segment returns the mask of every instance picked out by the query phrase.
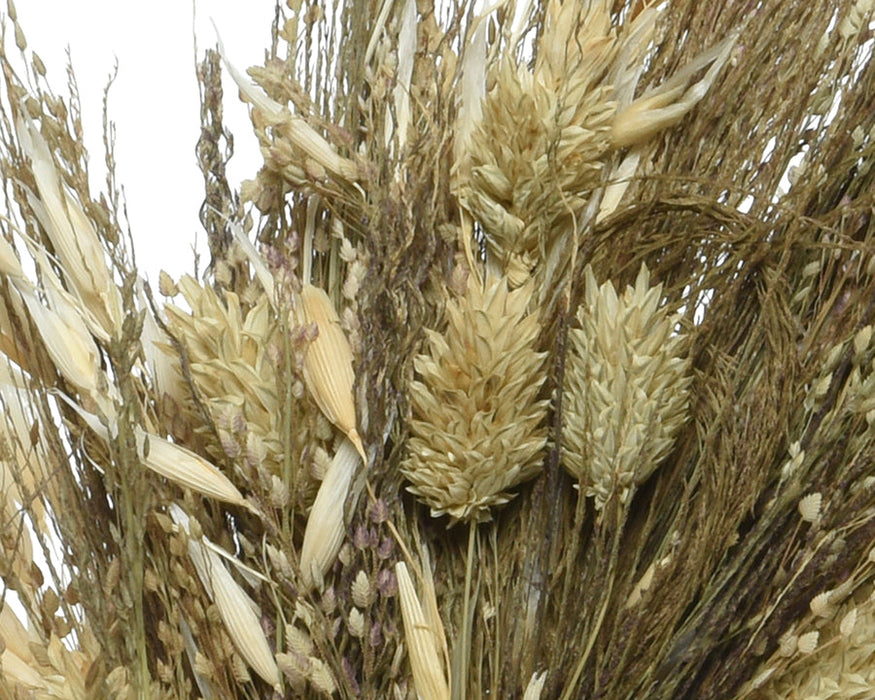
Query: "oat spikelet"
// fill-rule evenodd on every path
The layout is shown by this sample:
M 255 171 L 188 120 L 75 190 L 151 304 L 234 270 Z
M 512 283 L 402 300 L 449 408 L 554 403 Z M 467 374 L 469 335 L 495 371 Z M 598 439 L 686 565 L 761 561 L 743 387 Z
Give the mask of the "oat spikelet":
M 43 304 L 37 296 L 36 291 L 22 288 L 20 294 L 55 366 L 63 377 L 79 390 L 96 399 L 101 395 L 101 371 L 99 365 L 99 352 L 80 315 L 72 304 L 62 302 L 60 297 L 55 298 L 54 308 L 49 308 Z
M 624 503 L 631 487 L 646 480 L 671 449 L 676 434 L 686 419 L 690 378 L 688 359 L 683 358 L 687 338 L 674 330 L 678 320 L 661 307 L 662 285 L 650 287 L 648 270 L 643 264 L 634 285 L 619 298 L 611 282 L 598 286 L 591 268 L 587 267 L 585 301 L 577 312 L 581 328 L 571 330 L 564 403 L 563 462 L 568 471 L 583 484 L 586 496 L 594 496 L 597 510 L 615 493 Z
M 434 517 L 447 513 L 453 520 L 489 520 L 491 507 L 508 502 L 513 496 L 508 490 L 532 477 L 540 468 L 546 437 L 546 402 L 535 400 L 544 381 L 544 354 L 535 351 L 540 328 L 536 316 L 527 312 L 532 284 L 509 292 L 506 278 L 488 280 L 484 290 L 471 275 L 466 296 L 447 303 L 448 326 L 443 333 L 427 329 L 428 351 L 415 359 L 416 380 L 409 385 L 414 419 L 410 423 L 409 455 L 402 470 L 410 482 L 409 490 L 429 506 Z
M 145 453 L 145 444 L 148 439 L 149 453 L 142 458 L 144 465 L 156 473 L 198 493 L 232 504 L 249 507 L 242 495 L 226 476 L 213 465 L 198 455 L 183 447 L 158 436 L 148 434 L 140 428 L 135 433 L 141 454 Z
M 647 92 L 618 113 L 611 126 L 611 141 L 615 147 L 627 147 L 651 138 L 661 131 L 678 123 L 701 100 L 711 87 L 728 58 L 738 36 L 737 31 L 696 58 L 661 85 Z M 698 81 L 692 79 L 707 67 L 707 71 Z
M 348 494 L 352 477 L 360 462 L 360 457 L 351 441 L 346 438 L 340 446 L 318 491 L 306 525 L 300 558 L 302 581 L 306 588 L 310 588 L 321 580 L 334 562 L 343 541 L 344 529 L 343 505 Z
M 65 281 L 96 321 L 97 326 L 91 330 L 99 335 L 111 336 L 120 331 L 123 314 L 120 295 L 107 265 L 103 247 L 93 224 L 78 201 L 63 186 L 48 145 L 38 130 L 29 122 L 20 122 L 18 126 L 19 143 L 31 162 L 31 170 L 37 186 L 37 193 L 28 193 L 28 201 L 51 242 L 65 275 Z
M 354 381 L 352 349 L 342 329 L 336 309 L 325 291 L 310 284 L 304 284 L 296 313 L 299 324 L 315 324 L 319 333 L 307 347 L 304 354 L 303 371 L 305 383 L 312 397 L 325 416 L 345 434 L 361 456 L 363 461 L 367 462 L 361 439 L 357 431 L 353 387 Z
M 138 451 L 142 464 L 157 474 L 183 487 L 204 495 L 224 502 L 249 508 L 250 507 L 234 484 L 217 468 L 205 459 L 184 447 L 146 431 L 136 426 L 134 430 Z M 109 438 L 109 432 L 96 416 L 88 413 L 80 407 L 65 399 L 93 431 L 105 440 Z
M 302 118 L 293 115 L 287 106 L 279 104 L 243 75 L 228 59 L 220 39 L 219 50 L 227 70 L 249 102 L 253 104 L 272 127 L 270 137 L 264 130 L 256 129 L 268 167 L 280 171 L 292 184 L 301 185 L 307 183 L 307 174 L 319 170 L 328 172 L 347 181 L 355 180 L 358 176 L 358 169 L 354 162 L 339 155 L 333 146 Z
M 188 552 L 194 566 L 209 596 L 215 603 L 227 630 L 238 651 L 253 670 L 279 692 L 281 688 L 280 673 L 260 623 L 260 611 L 257 605 L 235 580 L 215 551 L 217 547 L 203 537 L 199 539 L 190 538 L 188 542 Z M 189 535 L 189 518 L 176 504 L 172 504 L 170 510 L 172 518 Z
M 435 632 L 428 623 L 405 563 L 400 562 L 395 565 L 405 636 L 416 691 L 423 700 L 447 700 L 451 697 L 447 679 L 435 641 Z
M 227 569 L 213 553 L 212 558 L 211 571 L 211 584 L 215 602 L 221 614 L 232 640 L 246 661 L 260 677 L 274 687 L 280 687 L 279 672 L 261 626 L 258 607 L 233 578 Z

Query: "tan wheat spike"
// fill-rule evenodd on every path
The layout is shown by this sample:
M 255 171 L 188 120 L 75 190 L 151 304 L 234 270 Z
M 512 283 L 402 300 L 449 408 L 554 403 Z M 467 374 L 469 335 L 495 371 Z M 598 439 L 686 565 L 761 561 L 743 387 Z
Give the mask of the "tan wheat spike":
M 344 529 L 344 506 L 353 475 L 360 463 L 360 456 L 350 440 L 345 439 L 339 448 L 320 486 L 308 518 L 301 550 L 300 561 L 302 582 L 306 588 L 311 588 L 319 582 L 334 562 L 343 541 Z
M 490 508 L 508 502 L 514 496 L 509 490 L 535 475 L 541 465 L 541 451 L 546 443 L 546 403 L 536 399 L 545 378 L 543 368 L 544 354 L 535 351 L 540 328 L 535 314 L 526 313 L 532 289 L 531 283 L 510 292 L 506 278 L 489 278 L 483 289 L 471 275 L 466 295 L 446 304 L 447 328 L 443 333 L 427 329 L 428 351 L 415 359 L 416 380 L 409 385 L 413 412 L 408 457 L 401 468 L 411 485 L 407 488 L 428 506 L 435 517 L 448 513 L 453 521 L 490 519 Z
M 404 562 L 400 562 L 395 565 L 405 635 L 415 688 L 419 696 L 424 700 L 448 700 L 450 696 L 450 689 L 442 662 L 435 643 L 435 632 L 427 622 L 413 584 Z
M 356 426 L 356 417 L 353 390 L 354 379 L 352 350 L 342 329 L 336 309 L 325 291 L 310 284 L 305 284 L 302 289 L 296 313 L 298 324 L 315 324 L 319 334 L 304 350 L 303 370 L 305 383 L 311 395 L 323 414 L 345 434 L 366 463 L 367 459 Z

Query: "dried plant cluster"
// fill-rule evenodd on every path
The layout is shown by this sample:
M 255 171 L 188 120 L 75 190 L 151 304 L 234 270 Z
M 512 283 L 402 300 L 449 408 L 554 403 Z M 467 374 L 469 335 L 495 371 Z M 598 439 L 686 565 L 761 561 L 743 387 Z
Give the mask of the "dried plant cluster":
M 619 298 L 610 281 L 598 287 L 591 267 L 585 269 L 585 302 L 578 308 L 577 319 L 582 326 L 569 331 L 570 347 L 567 357 L 566 403 L 562 458 L 564 466 L 585 485 L 586 495 L 595 497 L 595 506 L 598 511 L 617 492 L 622 503 L 629 500 L 633 487 L 645 481 L 671 450 L 675 435 L 686 421 L 687 397 L 690 380 L 688 361 L 683 360 L 685 335 L 675 328 L 681 319 L 667 316 L 660 306 L 662 286 L 650 287 L 648 270 L 643 264 L 634 285 Z
M 759 4 L 603 0 L 527 3 L 348 2 L 337 6 L 294 0 L 278 5 L 264 65 L 240 72 L 222 49 L 208 52 L 199 68 L 202 128 L 196 152 L 204 176 L 209 265 L 175 281 L 164 273 L 153 290 L 137 270 L 113 167 L 113 127 L 105 126 L 105 163 L 87 157 L 73 70 L 60 96 L 9 5 L 0 50 L 0 154 L 6 206 L 0 221 L 0 697 L 5 698 L 557 698 L 859 698 L 875 696 L 875 241 L 873 4 L 865 0 L 765 0 Z M 249 108 L 265 164 L 236 194 L 224 176 L 232 142 L 222 122 L 221 72 L 230 72 Z
M 410 423 L 409 459 L 401 469 L 411 484 L 409 489 L 430 507 L 433 516 L 449 515 L 452 521 L 490 519 L 493 507 L 507 502 L 513 494 L 508 490 L 533 477 L 541 468 L 546 440 L 546 401 L 537 398 L 545 378 L 544 365 L 545 354 L 534 351 L 540 331 L 535 313 L 526 313 L 531 296 L 531 284 L 509 292 L 506 279 L 488 280 L 484 291 L 471 276 L 463 298 L 446 304 L 447 327 L 444 332 L 426 330 L 431 351 L 416 358 L 413 365 L 419 378 L 409 385 L 413 419 Z

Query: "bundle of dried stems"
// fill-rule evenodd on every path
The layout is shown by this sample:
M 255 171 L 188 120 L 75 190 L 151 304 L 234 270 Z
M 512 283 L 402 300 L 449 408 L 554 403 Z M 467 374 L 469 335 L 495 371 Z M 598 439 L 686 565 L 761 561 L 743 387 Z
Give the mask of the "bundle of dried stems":
M 59 96 L 9 4 L 0 51 L 0 152 L 6 208 L 0 222 L 0 698 L 579 698 L 875 698 L 875 147 L 875 71 L 872 0 L 765 0 L 749 3 L 625 0 L 472 3 L 394 0 L 278 3 L 265 64 L 240 73 L 220 51 L 208 51 L 199 69 L 203 125 L 197 151 L 206 187 L 202 216 L 212 255 L 207 271 L 175 280 L 163 274 L 155 294 L 137 273 L 113 169 L 112 130 L 106 132 L 106 188 L 92 190 L 75 81 Z M 222 121 L 221 72 L 229 70 L 249 108 L 265 165 L 235 193 L 224 176 L 231 143 Z

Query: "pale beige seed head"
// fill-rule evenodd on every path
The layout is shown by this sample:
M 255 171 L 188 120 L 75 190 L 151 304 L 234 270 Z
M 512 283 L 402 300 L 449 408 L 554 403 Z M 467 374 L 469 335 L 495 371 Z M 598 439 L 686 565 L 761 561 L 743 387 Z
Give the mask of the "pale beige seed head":
M 786 658 L 793 656 L 796 652 L 798 640 L 798 635 L 791 633 L 785 633 L 778 639 L 778 656 Z
M 473 29 L 463 49 L 463 79 L 460 83 L 456 178 L 455 192 L 462 207 L 484 230 L 488 256 L 517 287 L 532 275 L 550 280 L 572 248 L 575 228 L 585 218 L 593 193 L 602 187 L 604 170 L 613 149 L 611 132 L 618 108 L 630 102 L 650 41 L 655 12 L 645 9 L 619 26 L 613 26 L 611 4 L 605 0 L 582 3 L 556 1 L 541 3 L 536 10 L 541 27 L 533 60 L 528 60 L 525 11 L 517 28 L 499 40 L 508 44 L 499 60 L 486 60 L 497 48 L 480 28 Z M 475 261 L 469 245 L 465 249 L 472 267 Z M 636 162 L 624 176 L 635 175 Z
M 448 513 L 453 521 L 490 519 L 490 509 L 514 498 L 511 489 L 534 476 L 540 468 L 546 439 L 546 402 L 537 398 L 545 378 L 544 354 L 536 351 L 540 328 L 535 313 L 527 313 L 532 284 L 509 292 L 506 278 L 489 278 L 483 288 L 471 275 L 466 295 L 446 304 L 447 328 L 442 332 L 427 329 L 428 351 L 415 359 L 416 380 L 409 385 L 413 416 L 410 426 L 409 454 L 401 469 L 411 485 L 407 488 L 428 506 L 435 517 Z
M 295 624 L 291 624 L 286 627 L 286 644 L 289 649 L 298 655 L 306 657 L 312 654 L 314 648 L 312 640 L 308 633 Z
M 337 686 L 333 675 L 330 669 L 326 663 L 320 659 L 315 657 L 309 657 L 310 669 L 309 678 L 314 687 L 327 697 L 331 697 L 337 692 Z
M 819 639 L 819 631 L 813 631 L 799 636 L 797 644 L 797 650 L 803 655 L 812 653 L 817 647 Z
M 351 586 L 351 596 L 354 604 L 362 608 L 367 608 L 371 603 L 373 598 L 373 594 L 371 585 L 367 575 L 364 570 L 360 570 L 357 574 Z
M 809 608 L 814 615 L 820 617 L 830 617 L 832 613 L 831 605 L 832 591 L 824 591 L 813 598 L 809 603 Z
M 840 624 L 840 633 L 845 637 L 850 637 L 856 627 L 857 617 L 857 608 L 853 606 L 842 618 Z
M 651 287 L 647 268 L 643 265 L 634 285 L 618 296 L 611 282 L 598 286 L 591 268 L 586 269 L 585 299 L 578 312 L 580 327 L 569 331 L 569 352 L 566 364 L 563 404 L 564 418 L 562 456 L 565 468 L 583 484 L 587 496 L 594 496 L 597 510 L 615 493 L 624 502 L 631 487 L 646 480 L 672 448 L 676 434 L 686 421 L 690 380 L 689 360 L 684 358 L 687 342 L 685 335 L 675 330 L 680 319 L 669 315 L 662 305 L 662 286 Z
M 803 521 L 811 523 L 815 523 L 819 519 L 823 500 L 822 494 L 818 492 L 814 492 L 803 497 L 799 502 L 797 507 Z
M 365 633 L 365 618 L 361 611 L 357 608 L 353 608 L 349 613 L 348 620 L 348 626 L 350 633 L 354 637 L 359 638 L 363 637 Z
M 581 45 L 574 37 L 568 42 L 555 36 L 568 37 L 567 17 L 550 25 L 553 36 L 545 38 L 534 69 L 508 57 L 497 62 L 488 79 L 494 86 L 481 102 L 477 121 L 464 129 L 469 135 L 460 165 L 456 193 L 462 207 L 483 228 L 488 256 L 515 286 L 523 285 L 552 247 L 564 245 L 570 220 L 581 215 L 589 199 L 588 194 L 600 185 L 602 168 L 610 146 L 609 131 L 615 110 L 608 86 L 598 84 L 613 49 L 609 42 L 588 41 L 585 56 L 567 49 Z M 596 27 L 577 18 L 579 29 Z M 574 3 L 564 3 L 563 7 L 579 7 Z
M 323 414 L 347 436 L 361 456 L 363 461 L 367 461 L 357 428 L 353 388 L 354 380 L 352 351 L 342 328 L 336 309 L 325 291 L 310 284 L 304 284 L 295 313 L 299 324 L 315 324 L 318 329 L 318 335 L 305 349 L 303 368 L 305 383 L 311 395 Z

